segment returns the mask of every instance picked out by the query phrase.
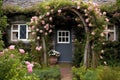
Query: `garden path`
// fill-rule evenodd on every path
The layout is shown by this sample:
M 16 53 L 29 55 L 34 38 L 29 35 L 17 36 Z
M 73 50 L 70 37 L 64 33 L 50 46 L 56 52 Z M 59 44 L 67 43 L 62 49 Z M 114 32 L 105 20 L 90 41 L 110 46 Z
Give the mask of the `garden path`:
M 71 71 L 72 65 L 68 63 L 59 63 L 61 74 L 61 80 L 72 80 L 72 69 Z

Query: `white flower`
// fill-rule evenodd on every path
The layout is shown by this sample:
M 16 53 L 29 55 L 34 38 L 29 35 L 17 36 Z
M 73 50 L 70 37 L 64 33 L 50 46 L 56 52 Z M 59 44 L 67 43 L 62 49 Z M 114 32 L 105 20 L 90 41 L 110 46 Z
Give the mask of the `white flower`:
M 48 53 L 49 56 L 54 56 L 59 57 L 60 56 L 60 52 L 54 50 L 50 50 Z

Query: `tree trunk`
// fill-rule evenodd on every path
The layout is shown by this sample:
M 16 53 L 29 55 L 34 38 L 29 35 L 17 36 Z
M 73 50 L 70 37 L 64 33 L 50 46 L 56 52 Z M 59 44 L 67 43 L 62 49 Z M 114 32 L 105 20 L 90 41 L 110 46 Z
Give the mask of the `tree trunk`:
M 44 65 L 48 66 L 47 65 L 47 52 L 46 54 L 47 50 L 46 52 L 46 46 L 45 39 L 46 38 L 42 37 L 43 48 L 44 54 Z

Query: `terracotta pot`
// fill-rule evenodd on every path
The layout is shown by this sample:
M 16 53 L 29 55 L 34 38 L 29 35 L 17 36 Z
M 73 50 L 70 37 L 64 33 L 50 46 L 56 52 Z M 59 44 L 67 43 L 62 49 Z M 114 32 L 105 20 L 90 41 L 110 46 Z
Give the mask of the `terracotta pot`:
M 50 56 L 48 59 L 49 64 L 51 65 L 55 65 L 57 63 L 58 59 L 56 56 Z

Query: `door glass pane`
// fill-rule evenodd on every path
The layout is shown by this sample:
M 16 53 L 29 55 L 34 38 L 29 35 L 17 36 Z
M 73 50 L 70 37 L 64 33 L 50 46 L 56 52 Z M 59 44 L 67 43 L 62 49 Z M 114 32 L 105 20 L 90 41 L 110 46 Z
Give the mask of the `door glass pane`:
M 26 39 L 26 25 L 20 25 L 20 39 Z
M 66 42 L 69 42 L 67 36 L 66 38 Z
M 59 38 L 59 42 L 62 42 L 61 39 L 62 38 Z
M 61 32 L 63 37 L 64 35 L 65 37 L 65 32 Z
M 59 36 L 61 36 L 61 32 L 59 32 Z
M 65 40 L 65 37 L 63 37 L 62 40 L 63 42 L 67 42 Z
M 57 37 L 58 41 L 57 39 L 58 43 L 71 43 L 69 42 L 70 40 L 70 32 L 66 30 L 65 32 L 65 30 L 61 31 L 63 30 L 57 32 L 58 37 L 57 35 Z
M 68 36 L 68 32 L 66 32 L 66 36 Z

